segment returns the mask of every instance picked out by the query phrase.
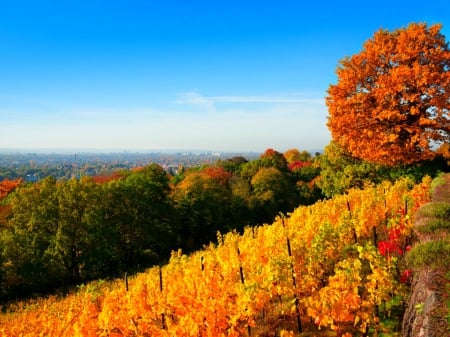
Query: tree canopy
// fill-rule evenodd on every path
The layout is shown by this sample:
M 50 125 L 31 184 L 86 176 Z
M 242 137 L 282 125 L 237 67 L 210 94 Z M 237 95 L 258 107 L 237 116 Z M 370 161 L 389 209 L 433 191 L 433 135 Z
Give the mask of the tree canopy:
M 364 43 L 362 51 L 352 56 L 342 59 L 337 69 L 338 84 L 330 85 L 326 101 L 329 111 L 328 126 L 334 140 L 353 156 L 375 163 L 389 165 L 410 164 L 433 158 L 436 154 L 435 149 L 441 145 L 449 142 L 450 134 L 450 51 L 439 24 L 428 26 L 422 23 L 414 23 L 391 32 L 383 29 L 376 32 L 373 37 Z

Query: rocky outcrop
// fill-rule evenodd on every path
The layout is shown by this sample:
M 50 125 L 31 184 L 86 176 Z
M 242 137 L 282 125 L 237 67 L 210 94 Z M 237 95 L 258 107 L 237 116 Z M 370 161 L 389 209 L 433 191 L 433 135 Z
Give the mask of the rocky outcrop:
M 402 337 L 450 337 L 450 332 L 445 317 L 445 296 L 445 280 L 439 272 L 428 270 L 422 270 L 415 275 L 412 286 L 412 290 L 404 316 L 402 330 Z

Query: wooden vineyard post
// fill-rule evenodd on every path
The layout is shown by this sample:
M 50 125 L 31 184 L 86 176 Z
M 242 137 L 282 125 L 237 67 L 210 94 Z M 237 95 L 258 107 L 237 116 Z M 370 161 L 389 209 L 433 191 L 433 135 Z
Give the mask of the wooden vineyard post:
M 377 247 L 378 243 L 378 237 L 376 227 L 374 227 L 376 226 L 372 227 L 373 237 L 373 242 L 375 247 Z
M 302 331 L 302 327 L 300 311 L 299 305 L 299 301 L 296 290 L 297 288 L 297 283 L 295 274 L 294 265 L 292 259 L 292 252 L 288 233 L 286 231 L 286 240 L 287 244 L 288 254 L 290 261 L 290 266 L 292 279 L 292 283 L 294 288 L 294 299 L 296 314 L 298 330 L 299 333 L 303 332 Z M 283 226 L 285 229 L 284 215 L 282 215 L 281 217 Z
M 239 267 L 240 275 L 241 283 L 244 284 L 245 282 L 244 278 L 243 269 L 241 264 L 239 261 Z M 237 248 L 237 253 L 240 260 L 240 252 L 239 248 Z
M 294 267 L 292 259 L 290 263 L 292 279 L 294 290 L 294 300 L 296 311 L 298 330 L 298 332 L 302 332 L 302 328 L 300 312 L 299 305 L 299 300 L 296 291 L 297 287 L 295 274 Z M 292 257 L 290 242 L 289 237 L 287 237 L 287 244 L 289 256 L 289 258 L 293 258 Z
M 403 251 L 406 253 L 408 250 L 408 246 L 412 246 L 412 233 L 411 233 L 406 236 L 404 243 Z M 409 215 L 408 214 L 408 201 L 406 197 L 405 199 L 405 216 Z
M 243 272 L 243 268 L 240 261 L 240 251 L 239 247 L 237 247 L 237 251 L 239 263 L 239 268 L 241 284 L 245 284 L 244 274 Z M 251 336 L 251 329 L 250 325 L 247 325 L 248 335 L 249 336 Z
M 357 235 L 354 225 L 352 227 L 352 232 L 355 245 L 356 244 L 358 243 L 357 239 Z M 352 219 L 353 218 L 351 210 L 350 202 L 347 199 L 347 205 L 348 211 L 350 215 L 350 219 Z
M 201 270 L 203 273 L 204 269 L 204 258 L 205 257 L 201 256 Z
M 163 284 L 162 269 L 160 265 L 159 267 L 159 277 L 160 289 L 161 295 L 163 292 Z M 164 330 L 166 329 L 165 320 L 165 316 L 164 311 L 162 314 L 161 312 L 162 328 Z

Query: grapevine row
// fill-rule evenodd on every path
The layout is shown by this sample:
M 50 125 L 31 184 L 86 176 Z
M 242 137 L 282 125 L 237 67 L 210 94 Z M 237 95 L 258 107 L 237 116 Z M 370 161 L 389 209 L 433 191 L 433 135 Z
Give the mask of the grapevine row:
M 264 331 L 275 329 L 285 334 L 317 327 L 326 327 L 336 331 L 338 336 L 350 336 L 358 331 L 364 334 L 371 329 L 376 329 L 383 306 L 405 292 L 401 255 L 407 250 L 414 212 L 422 204 L 429 200 L 430 178 L 415 186 L 406 178 L 394 183 L 385 183 L 360 190 L 354 189 L 343 195 L 305 207 L 300 207 L 290 214 L 279 216 L 273 224 L 246 228 L 243 233 L 218 234 L 218 242 L 188 256 L 179 251 L 173 253 L 169 263 L 163 267 L 155 267 L 133 277 L 113 282 L 95 282 L 82 287 L 77 292 L 60 299 L 53 297 L 41 299 L 34 303 L 20 303 L 0 317 L 0 336 L 239 336 L 256 336 Z

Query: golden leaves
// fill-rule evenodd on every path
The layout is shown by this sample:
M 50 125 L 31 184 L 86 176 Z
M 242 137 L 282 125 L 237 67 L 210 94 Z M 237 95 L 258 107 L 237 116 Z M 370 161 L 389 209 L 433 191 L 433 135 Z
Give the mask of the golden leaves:
M 179 251 L 173 253 L 169 263 L 161 269 L 157 266 L 129 279 L 129 291 L 126 290 L 123 280 L 107 283 L 93 283 L 62 299 L 51 298 L 41 299 L 35 304 L 23 304 L 14 311 L 0 317 L 0 336 L 128 336 L 246 336 L 249 329 L 273 331 L 273 322 L 281 319 L 293 322 L 296 317 L 295 294 L 299 300 L 300 314 L 309 316 L 318 325 L 339 331 L 343 336 L 365 330 L 366 326 L 376 324 L 375 307 L 399 292 L 394 266 L 388 264 L 386 258 L 380 255 L 373 243 L 374 229 L 380 239 L 388 235 L 386 221 L 394 229 L 408 229 L 410 215 L 429 198 L 430 179 L 410 189 L 411 181 L 404 179 L 393 184 L 385 183 L 362 190 L 354 189 L 343 195 L 305 207 L 299 207 L 289 216 L 277 218 L 273 224 L 247 229 L 241 235 L 232 232 L 222 236 L 220 242 L 188 256 Z M 293 331 L 280 328 L 279 335 L 292 336 Z M 289 257 L 286 245 L 287 236 L 290 240 L 292 251 Z M 298 282 L 295 288 L 292 281 L 292 270 Z M 410 200 L 407 212 L 404 206 L 404 200 Z M 399 240 L 406 234 L 398 231 Z M 240 275 L 241 268 L 244 276 L 243 283 Z

